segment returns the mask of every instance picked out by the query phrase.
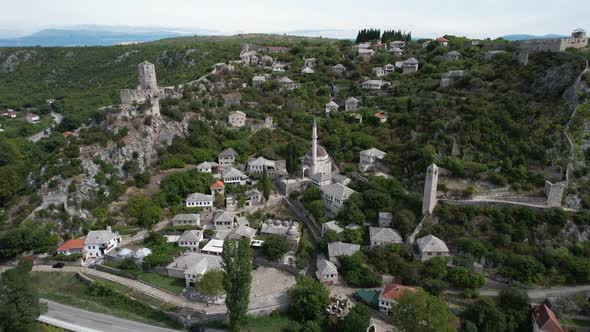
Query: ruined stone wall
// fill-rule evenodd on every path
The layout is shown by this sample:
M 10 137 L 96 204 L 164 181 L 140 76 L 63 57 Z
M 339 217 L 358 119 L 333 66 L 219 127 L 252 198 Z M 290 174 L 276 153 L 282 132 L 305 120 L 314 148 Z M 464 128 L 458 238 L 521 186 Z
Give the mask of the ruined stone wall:
M 552 39 L 534 39 L 520 42 L 518 48 L 519 50 L 523 51 L 527 51 L 530 53 L 547 51 L 550 52 L 559 52 L 565 50 L 567 43 L 568 38 L 556 38 Z
M 148 99 L 155 94 L 153 90 L 137 89 L 122 89 L 120 92 L 121 104 L 132 105 L 134 102 L 139 103 L 143 103 Z
M 545 193 L 547 197 L 547 205 L 552 206 L 561 206 L 562 201 L 565 190 L 567 186 L 567 181 L 558 182 L 556 183 L 552 183 L 546 180 L 545 185 Z

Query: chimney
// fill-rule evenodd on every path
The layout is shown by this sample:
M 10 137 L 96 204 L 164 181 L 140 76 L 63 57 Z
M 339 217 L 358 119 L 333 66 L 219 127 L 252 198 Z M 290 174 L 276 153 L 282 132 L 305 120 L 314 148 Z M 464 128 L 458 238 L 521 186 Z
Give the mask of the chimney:
M 106 229 L 107 231 L 112 232 L 112 230 L 111 226 L 107 226 Z

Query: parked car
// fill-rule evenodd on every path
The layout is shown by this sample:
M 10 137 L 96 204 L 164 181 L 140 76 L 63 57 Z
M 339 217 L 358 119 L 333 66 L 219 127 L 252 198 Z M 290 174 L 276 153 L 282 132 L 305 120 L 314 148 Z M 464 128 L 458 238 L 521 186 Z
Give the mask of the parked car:
M 59 262 L 55 264 L 51 267 L 56 268 L 62 268 L 66 265 L 63 264 L 65 263 Z

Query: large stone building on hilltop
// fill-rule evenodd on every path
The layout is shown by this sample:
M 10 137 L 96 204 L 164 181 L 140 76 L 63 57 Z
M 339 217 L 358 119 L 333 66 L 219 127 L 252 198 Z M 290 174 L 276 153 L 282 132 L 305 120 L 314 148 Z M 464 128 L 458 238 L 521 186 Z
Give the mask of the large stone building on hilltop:
M 560 52 L 564 51 L 568 48 L 584 48 L 588 46 L 588 38 L 585 30 L 581 29 L 577 29 L 572 32 L 570 37 L 560 38 L 538 39 L 532 39 L 520 42 L 518 47 L 520 51 L 526 51 L 530 53 L 547 51 L 550 52 Z
M 139 84 L 136 89 L 124 89 L 120 90 L 121 105 L 143 105 L 145 114 L 150 115 L 160 115 L 160 110 L 159 99 L 167 95 L 173 94 L 172 89 L 162 89 L 158 87 L 155 68 L 154 64 L 147 61 L 144 61 L 138 65 L 138 76 Z

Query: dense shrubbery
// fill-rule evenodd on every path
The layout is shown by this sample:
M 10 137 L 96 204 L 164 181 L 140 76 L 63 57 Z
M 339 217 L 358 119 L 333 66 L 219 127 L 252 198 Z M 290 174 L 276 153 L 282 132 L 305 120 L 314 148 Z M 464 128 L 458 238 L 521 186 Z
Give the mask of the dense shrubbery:
M 207 193 L 210 185 L 213 181 L 213 176 L 209 173 L 203 173 L 196 170 L 192 170 L 186 172 L 170 174 L 163 179 L 160 184 L 161 191 L 157 194 L 163 206 L 170 206 L 179 204 L 183 202 L 190 193 Z
M 547 283 L 551 284 L 570 283 L 585 283 L 590 281 L 590 246 L 587 242 L 571 245 L 567 238 L 571 236 L 561 232 L 571 215 L 559 209 L 539 211 L 525 208 L 459 207 L 440 205 L 434 212 L 440 222 L 435 225 L 427 225 L 420 234 L 435 234 L 441 238 L 456 245 L 460 251 L 465 267 L 484 258 L 488 267 L 495 267 L 499 275 L 524 283 Z M 585 224 L 584 214 L 574 214 L 574 221 Z
M 379 286 L 382 282 L 382 279 L 380 275 L 376 273 L 367 265 L 365 256 L 361 253 L 357 253 L 349 257 L 345 256 L 339 258 L 340 268 L 339 270 L 349 286 L 367 288 Z
M 0 258 L 4 259 L 11 258 L 21 253 L 26 251 L 43 252 L 47 252 L 52 250 L 58 242 L 59 238 L 53 231 L 52 226 L 38 222 L 23 222 L 18 226 L 4 233 L 0 234 Z

